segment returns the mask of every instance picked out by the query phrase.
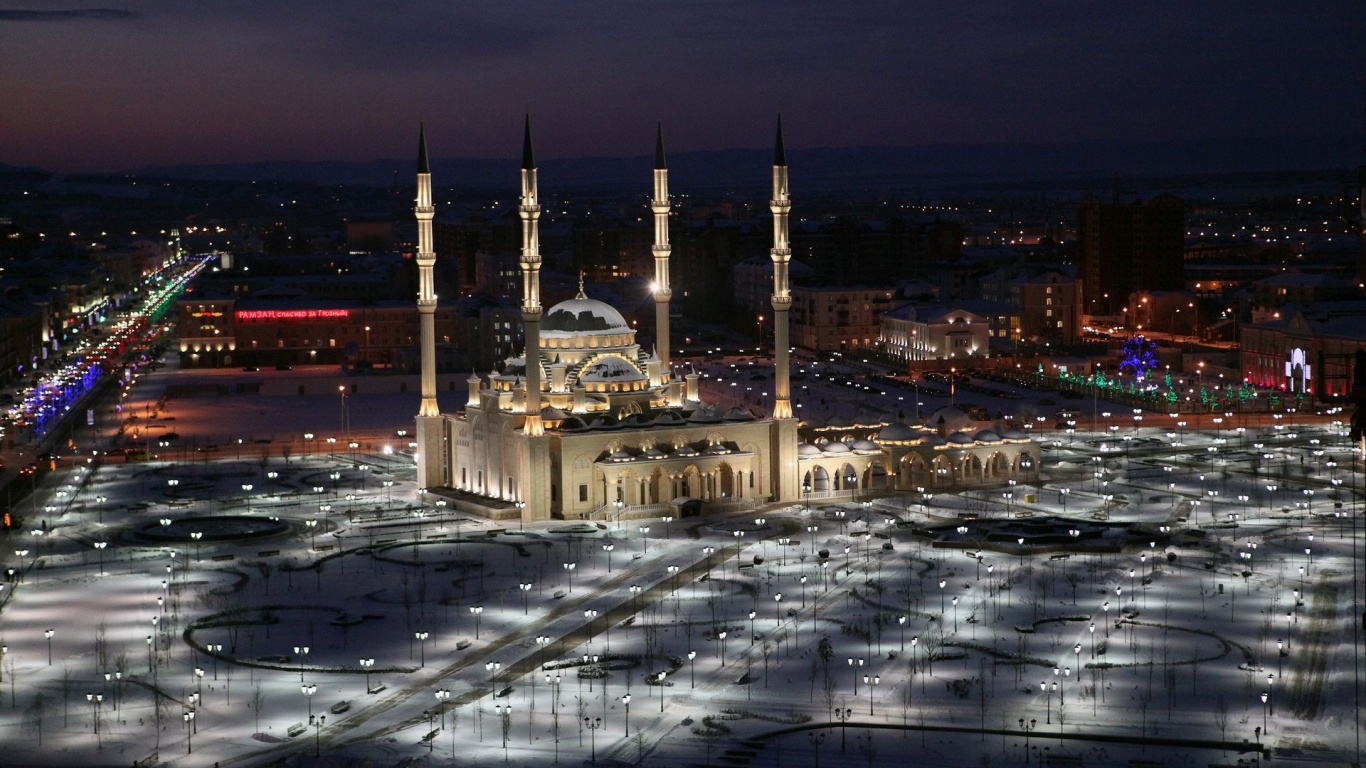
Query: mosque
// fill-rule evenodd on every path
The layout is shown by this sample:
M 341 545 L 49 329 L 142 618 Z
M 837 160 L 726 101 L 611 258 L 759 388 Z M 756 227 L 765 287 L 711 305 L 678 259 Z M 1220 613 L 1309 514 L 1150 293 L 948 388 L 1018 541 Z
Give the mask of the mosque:
M 1038 446 L 1017 431 L 973 423 L 954 408 L 930 418 L 930 426 L 880 422 L 860 425 L 803 425 L 794 417 L 789 380 L 790 265 L 788 172 L 779 118 L 772 166 L 773 264 L 774 401 L 769 415 L 703 401 L 697 373 L 677 374 L 670 360 L 669 195 L 662 128 L 657 132 L 653 181 L 656 347 L 648 352 L 636 342 L 635 333 L 617 310 L 582 293 L 547 310 L 541 308 L 538 181 L 528 118 L 524 132 L 519 215 L 522 224 L 521 273 L 525 351 L 498 371 L 468 377 L 468 402 L 460 413 L 440 413 L 436 398 L 433 206 L 425 132 L 420 131 L 415 212 L 418 228 L 421 401 L 416 421 L 418 487 L 456 509 L 491 519 L 524 521 L 686 515 L 817 497 L 851 497 L 861 493 L 1025 482 L 1037 477 Z

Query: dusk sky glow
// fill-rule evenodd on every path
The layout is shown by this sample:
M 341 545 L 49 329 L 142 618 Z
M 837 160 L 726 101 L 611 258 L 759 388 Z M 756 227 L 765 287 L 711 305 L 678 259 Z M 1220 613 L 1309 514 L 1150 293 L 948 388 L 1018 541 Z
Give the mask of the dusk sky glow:
M 516 154 L 522 112 L 532 112 L 540 157 L 644 155 L 650 150 L 654 120 L 663 119 L 671 151 L 767 146 L 775 112 L 785 113 L 790 147 L 1286 136 L 1361 135 L 1366 70 L 1366 15 L 1357 0 L 1306 3 L 1169 1 L 1117 4 L 1078 0 L 929 2 L 803 0 L 459 3 L 440 0 L 269 2 L 264 0 L 24 2 L 0 0 L 0 162 L 69 171 L 126 169 L 151 164 L 396 158 L 410 154 L 418 120 L 425 120 L 435 156 L 491 158 Z

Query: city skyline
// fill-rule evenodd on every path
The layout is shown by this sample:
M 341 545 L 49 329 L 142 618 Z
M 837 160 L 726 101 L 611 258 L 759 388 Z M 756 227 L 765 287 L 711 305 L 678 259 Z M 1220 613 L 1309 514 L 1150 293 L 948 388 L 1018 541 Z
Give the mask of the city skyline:
M 376 7 L 342 2 L 328 14 L 247 0 L 192 7 L 154 0 L 86 6 L 75 3 L 0 6 L 0 24 L 11 30 L 0 77 L 16 108 L 0 117 L 6 144 L 0 163 L 73 171 L 123 170 L 148 164 L 393 158 L 408 155 L 413 125 L 425 120 L 436 157 L 500 158 L 515 152 L 517 122 L 526 110 L 542 118 L 538 149 L 545 158 L 638 154 L 657 118 L 668 126 L 671 150 L 680 152 L 766 145 L 775 111 L 790 114 L 793 147 L 964 143 L 1114 141 L 1359 134 L 1362 128 L 1362 22 L 1348 2 L 1323 3 L 1289 16 L 1268 2 L 1239 7 L 1236 16 L 1218 7 L 1163 4 L 1124 9 L 1055 3 L 1029 8 L 997 3 L 959 6 L 868 2 L 838 9 L 815 3 L 690 3 L 657 8 L 621 4 L 448 7 L 419 0 Z

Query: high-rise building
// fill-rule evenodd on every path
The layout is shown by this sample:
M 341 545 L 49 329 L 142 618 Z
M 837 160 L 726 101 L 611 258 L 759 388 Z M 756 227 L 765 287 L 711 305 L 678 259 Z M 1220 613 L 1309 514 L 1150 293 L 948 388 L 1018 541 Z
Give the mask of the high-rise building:
M 1171 291 L 1183 289 L 1185 280 L 1183 254 L 1185 230 L 1185 202 L 1175 196 L 1163 194 L 1146 201 L 1104 203 L 1089 194 L 1078 206 L 1077 251 L 1084 291 L 1084 310 L 1088 315 L 1118 315 L 1131 293 L 1138 291 Z

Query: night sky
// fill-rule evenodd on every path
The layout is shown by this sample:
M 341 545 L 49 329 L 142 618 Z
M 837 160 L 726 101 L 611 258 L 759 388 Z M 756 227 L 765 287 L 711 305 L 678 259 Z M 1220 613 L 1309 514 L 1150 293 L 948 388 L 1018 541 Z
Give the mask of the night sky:
M 852 1 L 840 0 L 539 0 L 492 2 L 445 0 L 86 0 L 0 0 L 0 162 L 65 170 L 116 170 L 151 164 L 292 160 L 367 160 L 411 155 L 418 121 L 425 119 L 434 156 L 515 157 L 522 112 L 532 112 L 540 157 L 647 154 L 655 119 L 664 119 L 670 151 L 768 146 L 775 112 L 783 111 L 789 148 L 850 145 L 1360 135 L 1366 90 L 1366 9 L 1361 0 L 1274 2 L 1039 0 Z

